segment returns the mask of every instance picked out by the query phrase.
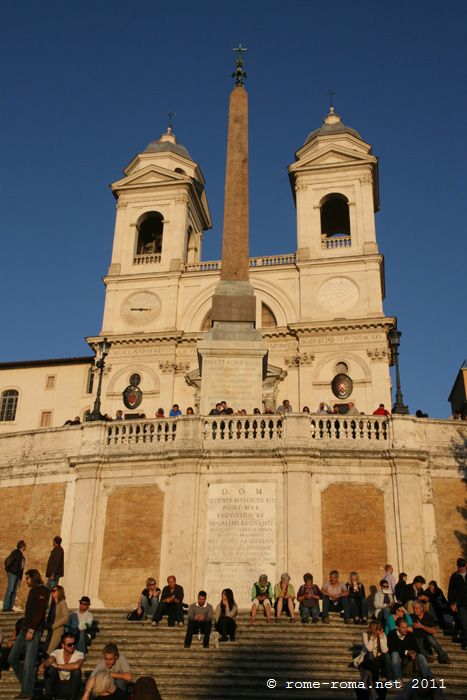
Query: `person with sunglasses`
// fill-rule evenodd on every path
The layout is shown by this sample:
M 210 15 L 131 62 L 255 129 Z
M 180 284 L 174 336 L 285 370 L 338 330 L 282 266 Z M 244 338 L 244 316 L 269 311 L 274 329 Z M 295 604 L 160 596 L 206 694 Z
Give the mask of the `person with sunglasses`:
M 71 700 L 76 700 L 80 697 L 81 685 L 81 669 L 84 662 L 84 654 L 76 649 L 76 641 L 73 635 L 69 633 L 64 633 L 61 638 L 60 648 L 53 651 L 45 662 L 43 662 L 39 668 L 39 672 L 44 672 L 45 700 L 53 700 L 57 697 L 65 697 Z

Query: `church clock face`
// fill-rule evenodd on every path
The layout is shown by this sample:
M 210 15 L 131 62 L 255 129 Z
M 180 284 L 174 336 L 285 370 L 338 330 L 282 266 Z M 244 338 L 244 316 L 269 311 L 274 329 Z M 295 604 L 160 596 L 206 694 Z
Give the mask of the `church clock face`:
M 357 285 L 347 278 L 341 277 L 334 277 L 323 283 L 318 292 L 318 299 L 321 306 L 331 312 L 336 313 L 350 309 L 357 303 L 359 296 L 359 291 Z
M 133 326 L 140 327 L 145 325 L 154 320 L 160 314 L 161 304 L 159 297 L 153 293 L 148 291 L 134 292 L 126 298 L 121 305 L 120 313 L 123 320 L 127 323 Z

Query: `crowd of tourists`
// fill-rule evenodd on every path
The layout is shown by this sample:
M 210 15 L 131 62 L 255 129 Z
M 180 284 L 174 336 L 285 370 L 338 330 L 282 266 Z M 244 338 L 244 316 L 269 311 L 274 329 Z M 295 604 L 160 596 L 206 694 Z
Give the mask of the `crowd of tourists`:
M 23 578 L 29 590 L 22 616 L 17 619 L 9 637 L 4 639 L 0 633 L 0 679 L 2 671 L 12 668 L 21 685 L 21 692 L 15 697 L 25 700 L 33 700 L 37 676 L 42 676 L 46 700 L 65 697 L 71 700 L 108 698 L 112 700 L 161 700 L 156 681 L 148 676 L 139 677 L 133 685 L 129 662 L 114 643 L 106 644 L 102 651 L 102 658 L 90 673 L 83 690 L 82 668 L 91 640 L 96 637 L 97 627 L 90 609 L 91 601 L 85 594 L 80 598 L 78 610 L 70 611 L 68 607 L 64 587 L 58 583 L 64 575 L 64 555 L 61 536 L 55 536 L 45 570 L 45 583 L 38 569 L 25 569 L 27 546 L 25 540 L 20 540 L 4 562 L 7 578 L 7 587 L 3 601 L 3 612 L 13 612 L 19 585 Z
M 349 665 L 359 670 L 362 679 L 369 687 L 382 677 L 402 683 L 403 678 L 417 673 L 424 679 L 435 679 L 430 664 L 434 653 L 440 664 L 450 664 L 450 659 L 440 641 L 440 632 L 450 635 L 467 650 L 467 568 L 465 559 L 458 558 L 456 571 L 451 575 L 447 597 L 435 582 L 418 575 L 409 582 L 406 573 L 401 572 L 396 580 L 392 566 L 388 563 L 376 591 L 368 595 L 357 571 L 352 571 L 344 582 L 336 569 L 329 572 L 328 580 L 319 587 L 309 572 L 303 574 L 303 581 L 296 592 L 289 574 L 283 573 L 275 586 L 263 572 L 252 585 L 249 624 L 254 625 L 259 613 L 269 623 L 280 624 L 284 618 L 292 622 L 329 624 L 331 614 L 342 615 L 344 624 L 362 625 L 360 649 Z M 114 699 L 151 700 L 161 698 L 154 678 L 143 677 L 134 682 L 129 662 L 114 643 L 104 645 L 101 659 L 86 679 L 83 692 L 82 669 L 89 645 L 97 633 L 89 596 L 83 595 L 75 612 L 68 609 L 64 587 L 59 582 L 64 574 L 64 555 L 61 538 L 55 536 L 45 571 L 45 584 L 38 569 L 26 569 L 24 577 L 29 590 L 23 616 L 17 621 L 9 639 L 0 640 L 0 670 L 11 667 L 21 683 L 21 691 L 17 698 L 32 700 L 37 674 L 43 677 L 46 700 L 64 696 L 73 700 L 109 697 Z M 208 601 L 207 591 L 199 590 L 196 601 L 187 606 L 184 600 L 184 589 L 171 574 L 165 586 L 160 589 L 155 578 L 149 577 L 133 611 L 128 614 L 128 619 L 146 621 L 157 628 L 165 616 L 169 627 L 186 626 L 183 645 L 189 650 L 196 634 L 204 648 L 236 640 L 238 607 L 232 589 L 224 588 L 215 607 Z M 25 565 L 26 543 L 21 539 L 4 562 L 8 581 L 3 603 L 3 612 L 12 611 Z

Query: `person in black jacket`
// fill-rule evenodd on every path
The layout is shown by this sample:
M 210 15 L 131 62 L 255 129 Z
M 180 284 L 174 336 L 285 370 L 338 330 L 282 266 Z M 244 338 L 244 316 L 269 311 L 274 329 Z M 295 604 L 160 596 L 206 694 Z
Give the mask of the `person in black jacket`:
M 20 584 L 23 574 L 25 559 L 26 544 L 24 540 L 17 541 L 16 547 L 5 560 L 5 569 L 7 574 L 8 580 L 7 588 L 5 594 L 3 604 L 3 612 L 12 611 L 15 602 L 17 590 Z
M 48 560 L 46 570 L 47 586 L 50 590 L 59 583 L 60 578 L 64 576 L 64 551 L 61 545 L 62 539 L 59 535 L 53 538 L 53 547 Z
M 407 621 L 403 618 L 399 618 L 396 622 L 396 629 L 391 631 L 387 636 L 388 648 L 390 659 L 393 678 L 391 679 L 402 681 L 402 664 L 403 660 L 416 661 L 420 669 L 421 674 L 423 678 L 434 678 L 434 674 L 429 667 L 425 657 L 419 652 L 419 648 L 417 642 L 413 633 L 408 631 L 408 626 Z
M 28 569 L 25 574 L 25 580 L 30 589 L 26 603 L 24 619 L 20 633 L 16 639 L 9 655 L 8 661 L 21 684 L 21 694 L 16 697 L 26 700 L 32 700 L 36 674 L 38 646 L 43 632 L 47 607 L 50 593 L 48 589 L 43 583 L 39 571 L 35 569 Z
M 450 578 L 448 592 L 448 600 L 452 610 L 456 615 L 461 628 L 462 636 L 461 644 L 463 649 L 467 649 L 467 571 L 466 560 L 463 558 L 457 558 L 457 571 L 452 574 Z

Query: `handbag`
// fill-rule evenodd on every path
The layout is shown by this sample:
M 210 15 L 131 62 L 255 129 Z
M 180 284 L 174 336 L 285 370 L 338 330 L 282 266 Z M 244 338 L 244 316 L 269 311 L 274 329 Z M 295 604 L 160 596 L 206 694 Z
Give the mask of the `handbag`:
M 127 615 L 127 620 L 131 621 L 140 620 L 142 619 L 143 615 L 143 610 L 140 615 L 137 610 L 136 608 L 135 610 L 134 610 Z

